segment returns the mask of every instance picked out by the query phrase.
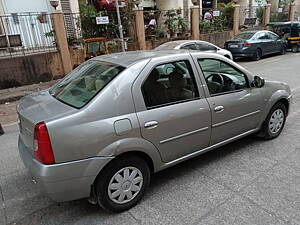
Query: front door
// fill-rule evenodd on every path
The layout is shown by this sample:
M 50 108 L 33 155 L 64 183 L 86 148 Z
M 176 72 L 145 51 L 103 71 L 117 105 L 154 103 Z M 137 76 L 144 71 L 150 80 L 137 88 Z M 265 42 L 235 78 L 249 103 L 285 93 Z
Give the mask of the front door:
M 252 131 L 257 128 L 261 115 L 261 109 L 265 100 L 261 98 L 261 90 L 257 88 L 250 88 L 247 76 L 237 68 L 230 64 L 221 60 L 215 59 L 205 59 L 197 58 L 197 62 L 203 74 L 208 88 L 209 96 L 207 99 L 212 111 L 212 128 L 211 145 L 221 142 L 238 135 Z
M 208 147 L 211 133 L 211 112 L 207 101 L 204 97 L 203 89 L 199 89 L 200 78 L 194 75 L 195 67 L 191 60 L 190 54 L 186 54 L 185 58 L 173 56 L 171 62 L 169 57 L 165 61 L 154 59 L 150 62 L 135 82 L 133 88 L 133 94 L 137 112 L 137 116 L 140 124 L 142 137 L 155 145 L 159 151 L 163 161 L 167 163 L 206 147 Z

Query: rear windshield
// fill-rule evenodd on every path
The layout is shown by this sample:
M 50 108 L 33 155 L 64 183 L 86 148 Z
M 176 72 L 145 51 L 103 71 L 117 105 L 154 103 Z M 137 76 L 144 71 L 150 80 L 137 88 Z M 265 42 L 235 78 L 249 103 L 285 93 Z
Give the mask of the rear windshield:
M 256 33 L 252 32 L 243 32 L 245 33 L 241 33 L 237 35 L 232 39 L 236 40 L 247 40 L 251 39 L 254 35 Z
M 76 108 L 80 108 L 84 106 L 99 92 L 112 80 L 126 68 L 119 65 L 112 64 L 104 62 L 99 62 L 91 61 L 83 64 L 70 73 L 68 76 L 58 83 L 50 90 L 50 94 L 57 99 L 67 104 Z
M 98 41 L 100 42 L 91 42 L 87 43 L 87 53 L 91 54 L 92 53 L 101 51 L 105 51 L 105 45 L 103 41 Z
M 155 50 L 168 50 L 173 49 L 179 44 L 176 42 L 169 42 L 165 43 L 155 48 Z

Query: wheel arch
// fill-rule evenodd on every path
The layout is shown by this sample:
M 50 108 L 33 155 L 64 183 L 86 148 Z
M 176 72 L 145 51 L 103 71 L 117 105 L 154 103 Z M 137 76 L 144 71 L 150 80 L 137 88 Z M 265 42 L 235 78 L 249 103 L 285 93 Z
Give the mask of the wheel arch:
M 262 126 L 266 119 L 269 113 L 273 106 L 277 104 L 278 102 L 282 102 L 286 108 L 287 114 L 288 116 L 290 103 L 287 96 L 284 96 L 278 97 L 278 95 L 274 96 L 276 93 L 272 96 L 272 97 L 268 103 L 266 107 L 266 109 L 263 115 L 262 119 L 260 123 L 260 127 Z

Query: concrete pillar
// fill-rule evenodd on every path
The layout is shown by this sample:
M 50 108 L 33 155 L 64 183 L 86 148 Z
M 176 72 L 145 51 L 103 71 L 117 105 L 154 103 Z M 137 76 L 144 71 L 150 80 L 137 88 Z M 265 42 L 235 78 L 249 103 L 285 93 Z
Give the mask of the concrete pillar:
M 263 21 L 263 25 L 267 25 L 270 21 L 270 12 L 271 4 L 267 4 L 264 6 Z
M 199 15 L 201 20 L 202 20 L 203 12 L 203 7 L 202 0 L 199 0 L 199 5 L 198 3 L 199 7 Z
M 135 30 L 139 48 L 139 50 L 146 50 L 145 30 L 144 20 L 144 16 L 143 9 L 144 8 L 141 7 L 133 9 L 133 11 L 135 15 Z
M 71 60 L 68 43 L 67 40 L 67 36 L 65 28 L 63 14 L 59 12 L 52 14 L 53 16 L 53 26 L 55 34 L 57 46 L 60 56 L 62 61 L 63 69 L 65 75 L 72 71 L 72 65 Z
M 240 17 L 240 5 L 235 5 L 234 9 L 233 22 L 233 34 L 236 35 L 239 33 Z
M 289 21 L 294 21 L 295 17 L 295 6 L 296 8 L 295 3 L 294 5 L 293 3 L 289 5 Z
M 271 5 L 271 10 L 270 8 L 271 12 L 277 12 L 279 7 L 279 0 L 269 0 L 268 4 L 269 2 Z
M 213 0 L 213 9 L 216 10 L 217 8 L 218 0 Z
M 199 6 L 191 6 L 191 31 L 192 39 L 195 40 L 199 40 L 200 38 L 199 21 Z

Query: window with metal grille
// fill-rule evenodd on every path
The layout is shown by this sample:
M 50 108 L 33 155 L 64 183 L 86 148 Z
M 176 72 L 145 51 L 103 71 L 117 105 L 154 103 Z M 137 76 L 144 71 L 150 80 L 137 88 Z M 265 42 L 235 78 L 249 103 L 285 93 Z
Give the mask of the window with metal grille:
M 19 18 L 17 13 L 13 13 L 11 14 L 13 19 L 14 24 L 19 24 L 20 22 L 19 23 Z

